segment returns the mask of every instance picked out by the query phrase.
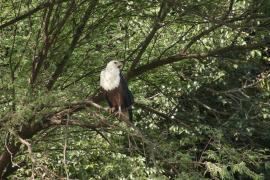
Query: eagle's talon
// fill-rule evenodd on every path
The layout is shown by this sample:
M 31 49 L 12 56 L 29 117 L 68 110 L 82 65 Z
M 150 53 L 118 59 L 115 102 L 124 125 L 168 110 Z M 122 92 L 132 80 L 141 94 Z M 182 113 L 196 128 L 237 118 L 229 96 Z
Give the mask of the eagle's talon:
M 111 115 L 115 110 L 114 106 L 113 108 L 109 108 L 108 111 Z
M 121 117 L 122 112 L 118 110 L 118 111 L 115 112 L 115 116 L 118 116 L 118 118 L 122 118 Z
M 118 118 L 121 118 L 121 112 L 118 112 Z

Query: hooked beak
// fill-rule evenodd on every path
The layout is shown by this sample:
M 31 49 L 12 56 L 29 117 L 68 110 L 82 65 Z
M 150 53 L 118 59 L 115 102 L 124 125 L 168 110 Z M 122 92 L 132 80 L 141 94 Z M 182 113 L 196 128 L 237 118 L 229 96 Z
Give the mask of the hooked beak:
M 121 62 L 119 62 L 117 67 L 120 69 L 123 67 L 123 63 Z

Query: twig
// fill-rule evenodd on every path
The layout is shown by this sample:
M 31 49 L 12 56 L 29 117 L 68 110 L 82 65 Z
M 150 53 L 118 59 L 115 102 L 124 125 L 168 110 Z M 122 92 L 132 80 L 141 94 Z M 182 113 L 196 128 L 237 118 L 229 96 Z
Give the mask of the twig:
M 212 137 L 211 136 L 208 142 L 205 146 L 201 154 L 198 162 L 201 162 L 202 158 L 202 156 L 205 151 L 208 147 L 211 141 L 212 141 Z
M 35 178 L 35 164 L 36 160 L 34 159 L 32 151 L 32 147 L 30 143 L 26 140 L 22 138 L 18 135 L 12 130 L 10 128 L 9 132 L 19 139 L 19 141 L 23 144 L 27 146 L 28 153 L 32 163 L 32 174 L 31 176 L 32 180 L 36 179 Z
M 65 138 L 64 142 L 63 155 L 63 159 L 64 167 L 66 174 L 66 179 L 69 180 L 69 174 L 67 162 L 66 158 L 67 144 L 67 138 L 68 128 L 69 118 L 69 114 L 68 116 L 68 120 L 67 118 L 66 124 L 64 130 L 64 140 Z
M 12 167 L 16 167 L 15 166 L 20 168 L 20 166 L 16 163 L 13 161 L 13 154 L 10 150 L 7 144 L 7 138 L 9 137 L 6 137 L 5 140 L 5 146 L 7 151 L 10 155 L 10 159 L 12 164 Z

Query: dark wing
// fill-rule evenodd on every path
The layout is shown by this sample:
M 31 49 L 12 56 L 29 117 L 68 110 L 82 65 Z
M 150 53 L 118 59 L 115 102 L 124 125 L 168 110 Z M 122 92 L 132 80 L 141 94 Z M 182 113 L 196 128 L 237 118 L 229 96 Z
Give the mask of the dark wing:
M 124 108 L 127 108 L 131 106 L 134 102 L 133 94 L 131 92 L 128 88 L 128 86 L 127 82 L 121 72 L 120 73 L 120 83 L 122 88 L 123 94 L 124 104 Z
M 111 109 L 112 107 L 112 103 L 109 99 L 107 93 L 105 91 L 105 98 L 110 107 Z
M 133 118 L 132 107 L 132 105 L 134 102 L 133 94 L 131 92 L 128 88 L 128 86 L 127 82 L 123 76 L 121 72 L 120 73 L 120 82 L 122 89 L 123 92 L 121 93 L 123 94 L 124 108 L 127 108 L 129 119 L 132 123 Z

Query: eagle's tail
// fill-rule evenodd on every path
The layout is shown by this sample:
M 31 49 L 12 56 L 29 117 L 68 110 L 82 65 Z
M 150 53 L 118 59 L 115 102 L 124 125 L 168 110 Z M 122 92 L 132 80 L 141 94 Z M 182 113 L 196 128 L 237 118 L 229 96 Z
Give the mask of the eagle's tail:
M 123 117 L 130 122 L 132 122 L 133 118 L 132 107 L 131 106 L 129 107 L 123 111 L 122 112 L 124 116 Z
M 131 105 L 128 109 L 128 111 L 129 121 L 132 122 L 133 120 L 132 106 Z

